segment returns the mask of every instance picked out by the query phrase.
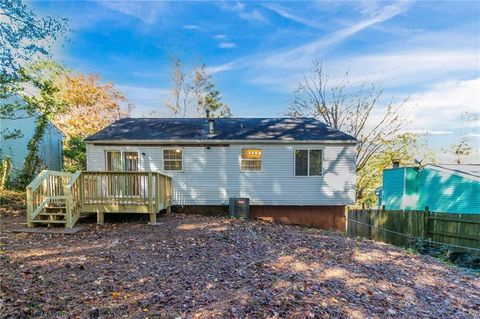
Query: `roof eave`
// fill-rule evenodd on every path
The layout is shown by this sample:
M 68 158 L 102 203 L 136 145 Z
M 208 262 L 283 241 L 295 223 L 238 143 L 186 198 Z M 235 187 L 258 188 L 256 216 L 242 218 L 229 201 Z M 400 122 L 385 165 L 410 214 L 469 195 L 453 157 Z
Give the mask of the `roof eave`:
M 480 176 L 471 173 L 453 169 L 444 167 L 440 165 L 432 164 L 428 164 L 424 167 L 427 168 L 433 169 L 437 171 L 446 173 L 460 176 L 469 179 L 477 181 L 480 181 Z
M 166 139 L 147 140 L 121 139 L 123 140 L 85 140 L 86 143 L 91 144 L 116 144 L 120 145 L 125 144 L 193 144 L 191 145 L 200 144 L 341 144 L 356 145 L 357 141 L 355 140 L 259 140 L 234 140 L 210 139 L 206 140 L 200 139 L 196 140 L 188 139 L 174 139 L 164 140 Z

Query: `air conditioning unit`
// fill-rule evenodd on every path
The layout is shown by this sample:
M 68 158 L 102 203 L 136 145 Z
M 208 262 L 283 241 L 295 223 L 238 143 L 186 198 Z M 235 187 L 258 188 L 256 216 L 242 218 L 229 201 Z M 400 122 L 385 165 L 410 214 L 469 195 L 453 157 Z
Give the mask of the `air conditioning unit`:
M 249 217 L 249 198 L 241 198 L 231 197 L 229 200 L 229 216 L 232 217 L 237 218 L 248 219 Z

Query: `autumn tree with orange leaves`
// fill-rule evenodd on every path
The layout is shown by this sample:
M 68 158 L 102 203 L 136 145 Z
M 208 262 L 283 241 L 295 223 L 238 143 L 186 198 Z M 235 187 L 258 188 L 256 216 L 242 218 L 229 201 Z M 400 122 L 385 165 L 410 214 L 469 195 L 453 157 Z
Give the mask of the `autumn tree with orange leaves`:
M 122 118 L 129 116 L 133 107 L 122 93 L 114 87 L 112 83 L 101 83 L 99 76 L 91 74 L 87 75 L 76 73 L 65 72 L 56 78 L 56 82 L 59 88 L 58 97 L 66 106 L 64 111 L 57 114 L 53 119 L 54 124 L 66 135 L 66 142 L 64 151 L 65 163 L 65 169 L 69 171 L 74 171 L 78 169 L 85 169 L 85 146 L 83 139 L 99 131 L 115 121 Z
M 98 75 L 69 74 L 65 74 L 58 79 L 59 93 L 59 97 L 67 106 L 65 111 L 56 115 L 53 121 L 58 128 L 65 134 L 67 138 L 76 137 L 84 138 L 95 133 L 117 120 L 129 116 L 132 107 L 123 94 L 114 87 L 112 83 L 101 84 Z

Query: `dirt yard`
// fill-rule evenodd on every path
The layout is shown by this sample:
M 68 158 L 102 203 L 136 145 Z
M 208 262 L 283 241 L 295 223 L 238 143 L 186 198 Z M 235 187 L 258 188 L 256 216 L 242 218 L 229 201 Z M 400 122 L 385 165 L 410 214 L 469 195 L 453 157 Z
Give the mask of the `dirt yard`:
M 351 240 L 339 234 L 299 227 L 277 225 L 254 221 L 245 222 L 231 219 L 181 215 L 159 216 L 159 226 L 148 226 L 143 218 L 135 217 L 127 221 L 113 220 L 107 217 L 105 226 L 98 226 L 91 221 L 86 229 L 74 235 L 56 235 L 13 233 L 12 229 L 21 227 L 26 217 L 2 214 L 0 318 L 390 318 L 480 318 L 480 279 L 478 275 L 442 263 L 430 257 L 412 254 L 388 245 L 366 241 Z

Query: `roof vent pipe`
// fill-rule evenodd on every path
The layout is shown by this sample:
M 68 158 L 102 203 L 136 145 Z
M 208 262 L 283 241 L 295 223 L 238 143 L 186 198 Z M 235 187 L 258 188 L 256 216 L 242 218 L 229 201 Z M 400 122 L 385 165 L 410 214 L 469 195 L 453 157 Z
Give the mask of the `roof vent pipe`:
M 209 134 L 213 134 L 215 132 L 214 125 L 214 119 L 212 118 L 210 118 L 208 119 L 209 123 Z
M 209 134 L 213 134 L 215 130 L 214 127 L 214 118 L 210 116 L 210 110 L 208 109 L 206 109 L 206 116 L 208 120 L 209 126 Z

